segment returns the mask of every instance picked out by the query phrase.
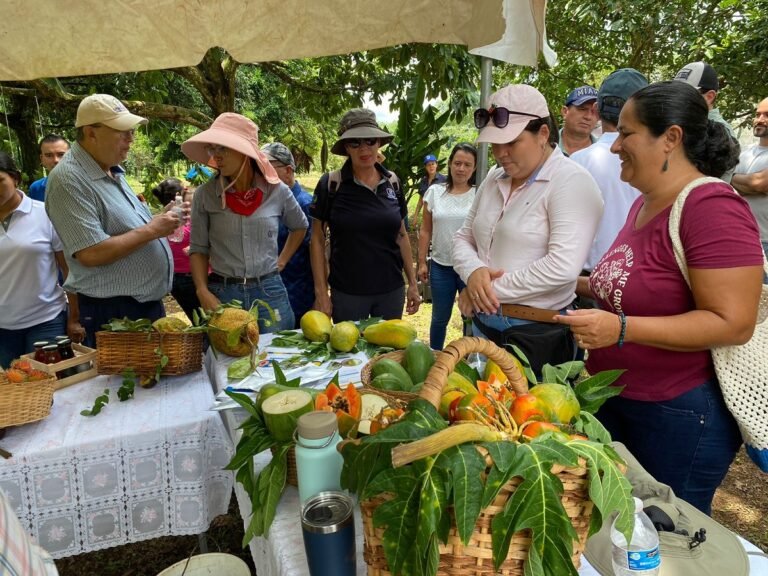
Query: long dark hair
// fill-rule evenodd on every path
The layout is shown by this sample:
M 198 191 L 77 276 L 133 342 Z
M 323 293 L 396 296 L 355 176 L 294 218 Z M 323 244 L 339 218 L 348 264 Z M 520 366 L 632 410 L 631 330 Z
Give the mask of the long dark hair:
M 15 180 L 18 185 L 21 180 L 21 174 L 16 165 L 12 157 L 8 154 L 6 152 L 0 151 L 0 171 L 4 172 L 12 176 Z
M 549 116 L 532 120 L 528 123 L 524 129 L 524 131 L 528 131 L 537 134 L 540 130 L 541 126 L 547 125 L 549 129 L 548 143 L 552 148 L 556 147 L 559 141 L 559 130 L 553 115 L 550 112 Z
M 699 171 L 708 176 L 719 176 L 737 165 L 739 154 L 738 144 L 730 135 L 723 125 L 708 119 L 708 105 L 697 89 L 684 82 L 672 80 L 651 84 L 632 95 L 628 102 L 633 102 L 635 113 L 639 121 L 656 137 L 661 136 L 670 126 L 677 125 L 683 130 L 683 149 L 687 158 Z
M 184 185 L 179 179 L 173 178 L 167 178 L 152 189 L 152 193 L 163 206 L 175 200 L 175 195 L 183 195 Z
M 466 142 L 462 142 L 455 145 L 450 154 L 448 160 L 448 165 L 446 185 L 446 190 L 451 190 L 453 187 L 453 181 L 451 171 L 451 165 L 455 155 L 459 150 L 470 154 L 473 156 L 475 163 L 475 168 L 477 165 L 477 149 L 471 144 Z M 473 172 L 468 182 L 470 186 L 475 186 L 475 181 L 476 171 L 473 170 Z

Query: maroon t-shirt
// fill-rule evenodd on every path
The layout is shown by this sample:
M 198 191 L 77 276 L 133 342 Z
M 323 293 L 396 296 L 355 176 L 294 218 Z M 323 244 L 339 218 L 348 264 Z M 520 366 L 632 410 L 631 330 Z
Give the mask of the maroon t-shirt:
M 608 251 L 596 265 L 590 277 L 590 286 L 602 309 L 617 313 L 622 310 L 626 316 L 674 316 L 695 309 L 693 296 L 676 262 L 668 229 L 671 208 L 665 209 L 640 229 L 635 229 L 634 224 L 643 200 L 642 196 L 632 205 L 627 221 Z M 689 268 L 712 269 L 761 265 L 763 260 L 758 227 L 747 203 L 723 183 L 710 183 L 697 187 L 688 195 L 681 219 L 680 234 Z M 627 369 L 617 383 L 626 386 L 621 396 L 642 401 L 664 401 L 678 396 L 715 377 L 710 351 L 686 352 L 671 351 L 633 343 L 625 343 L 623 347 L 614 346 L 589 351 L 587 366 L 590 373 L 608 369 Z

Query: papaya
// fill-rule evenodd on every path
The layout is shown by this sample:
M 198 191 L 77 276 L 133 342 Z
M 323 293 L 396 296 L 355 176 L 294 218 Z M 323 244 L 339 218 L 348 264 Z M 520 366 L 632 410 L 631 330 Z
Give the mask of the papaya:
M 403 361 L 403 365 L 414 383 L 423 382 L 427 374 L 435 361 L 435 355 L 429 346 L 422 342 L 418 341 L 412 341 L 405 349 L 405 355 Z
M 463 398 L 466 394 L 459 390 L 449 390 L 451 391 L 444 392 L 441 398 L 440 406 L 438 410 L 439 414 L 444 418 L 448 420 L 450 419 L 450 408 L 452 404 L 455 400 Z
M 454 419 L 460 421 L 472 421 L 480 419 L 476 412 L 476 410 L 492 418 L 495 414 L 495 410 L 490 400 L 481 394 L 476 393 L 474 394 L 467 394 L 460 399 L 454 411 Z
M 330 344 L 333 349 L 340 352 L 349 352 L 355 347 L 360 336 L 359 329 L 352 321 L 346 321 L 333 325 L 330 334 Z
M 416 339 L 416 330 L 411 324 L 406 321 L 398 319 L 394 319 L 381 322 L 368 326 L 363 333 L 363 337 L 371 344 L 399 349 L 405 349 L 412 342 Z
M 545 433 L 549 432 L 553 433 L 554 437 L 562 441 L 567 441 L 570 436 L 561 430 L 560 426 L 549 422 L 534 421 L 527 424 L 523 430 L 523 436 L 530 439 L 535 438 Z
M 331 336 L 332 326 L 330 318 L 324 313 L 318 310 L 310 310 L 303 315 L 300 320 L 300 327 L 305 338 L 314 342 L 327 342 Z
M 466 378 L 457 372 L 453 372 L 448 375 L 447 381 L 443 389 L 443 393 L 452 390 L 460 390 L 466 394 L 474 394 L 478 392 L 477 388 Z
M 577 398 L 573 390 L 570 386 L 556 383 L 543 383 L 530 388 L 529 393 L 539 399 L 542 403 L 546 405 L 551 416 L 548 420 L 556 423 L 565 424 L 571 423 L 580 413 L 580 406 Z
M 517 396 L 512 405 L 510 414 L 514 421 L 519 425 L 531 420 L 548 421 L 552 420 L 548 406 L 541 400 L 531 393 Z
M 401 378 L 389 373 L 384 373 L 372 378 L 370 383 L 374 388 L 385 391 L 410 391 L 410 389 L 406 390 L 402 388 L 403 384 Z
M 266 427 L 275 440 L 281 442 L 290 441 L 293 437 L 298 418 L 303 414 L 312 411 L 313 407 L 312 397 L 307 391 L 293 388 L 293 389 L 280 391 L 266 399 L 261 405 Z
M 387 358 L 383 358 L 373 363 L 371 370 L 371 375 L 374 378 L 382 374 L 390 374 L 398 378 L 401 383 L 399 388 L 403 391 L 410 391 L 413 386 L 413 381 L 403 366 L 394 360 Z

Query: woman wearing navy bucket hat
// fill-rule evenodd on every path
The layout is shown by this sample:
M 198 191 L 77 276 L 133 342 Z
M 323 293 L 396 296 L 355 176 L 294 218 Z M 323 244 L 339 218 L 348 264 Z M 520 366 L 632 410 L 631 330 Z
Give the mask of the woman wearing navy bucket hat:
M 498 166 L 490 171 L 478 188 L 475 200 L 463 225 L 454 237 L 453 267 L 468 287 L 460 294 L 459 305 L 462 314 L 473 317 L 473 331 L 501 345 L 514 344 L 523 350 L 537 374 L 545 363 L 556 364 L 574 359 L 576 348 L 569 331 L 553 320 L 560 311 L 570 307 L 575 297 L 576 284 L 603 211 L 602 199 L 596 183 L 586 170 L 565 156 L 557 146 L 558 133 L 544 97 L 539 91 L 529 85 L 509 85 L 492 94 L 486 107 L 474 111 L 475 126 L 480 130 L 478 142 L 490 142 Z
M 322 176 L 317 186 L 310 211 L 314 219 L 310 247 L 316 297 L 315 308 L 333 316 L 334 322 L 379 316 L 385 319 L 401 318 L 405 294 L 403 272 L 408 280 L 406 311 L 410 314 L 417 312 L 420 303 L 410 243 L 404 223 L 407 209 L 398 178 L 376 161 L 379 147 L 390 142 L 394 137 L 378 127 L 374 113 L 366 109 L 353 109 L 345 114 L 341 121 L 338 140 L 330 150 L 335 154 L 349 157 L 340 170 Z M 330 254 L 326 261 L 326 233 L 330 229 Z
M 216 118 L 210 128 L 192 137 L 181 145 L 182 152 L 192 161 L 215 168 L 218 172 L 216 177 L 196 189 L 193 203 L 191 223 L 190 264 L 196 291 L 202 307 L 208 310 L 215 309 L 220 303 L 235 299 L 241 300 L 247 310 L 255 300 L 264 300 L 278 316 L 278 322 L 269 322 L 269 312 L 259 306 L 259 329 L 265 332 L 294 328 L 294 318 L 286 290 L 279 273 L 299 246 L 306 232 L 307 220 L 289 188 L 283 183 L 258 145 L 258 127 L 249 119 L 239 114 L 225 113 Z M 281 221 L 291 230 L 282 252 L 278 253 L 277 244 L 278 226 Z

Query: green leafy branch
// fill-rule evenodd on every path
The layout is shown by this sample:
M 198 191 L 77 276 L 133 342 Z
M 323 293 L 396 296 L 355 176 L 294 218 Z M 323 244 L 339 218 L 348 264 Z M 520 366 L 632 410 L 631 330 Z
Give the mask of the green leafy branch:
M 109 389 L 105 389 L 101 395 L 97 396 L 91 409 L 86 409 L 81 411 L 80 414 L 83 416 L 95 416 L 99 414 L 104 406 L 109 402 Z

